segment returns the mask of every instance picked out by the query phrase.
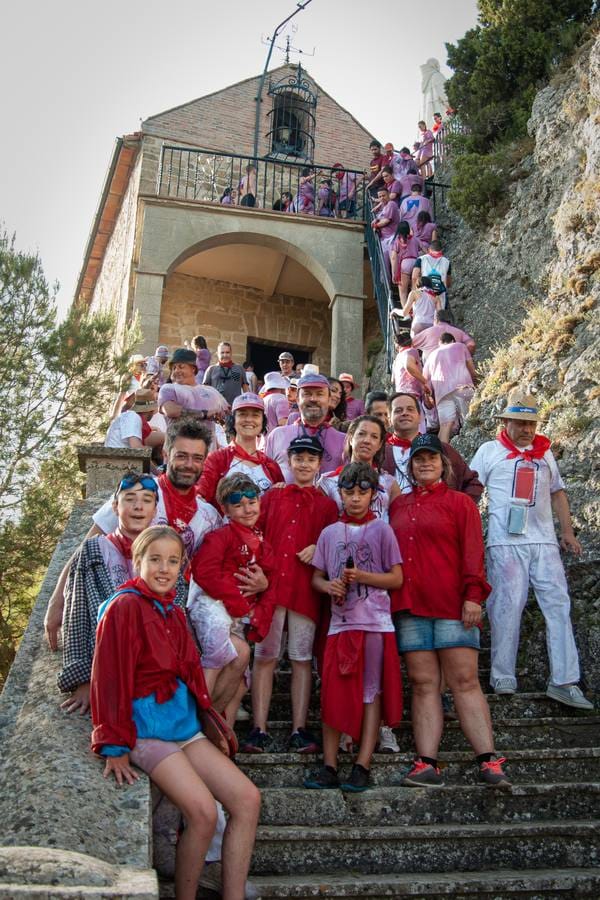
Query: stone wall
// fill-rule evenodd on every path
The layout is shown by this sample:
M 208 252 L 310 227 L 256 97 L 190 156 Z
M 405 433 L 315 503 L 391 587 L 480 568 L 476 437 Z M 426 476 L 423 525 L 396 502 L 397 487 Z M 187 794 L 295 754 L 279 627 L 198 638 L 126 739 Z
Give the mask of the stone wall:
M 175 273 L 167 277 L 163 295 L 160 323 L 160 341 L 172 347 L 182 345 L 184 338 L 189 340 L 196 334 L 204 334 L 211 350 L 215 350 L 219 341 L 225 339 L 231 341 L 235 360 L 241 363 L 246 357 L 248 337 L 284 345 L 313 350 L 312 361 L 328 373 L 331 361 L 331 314 L 325 302 L 304 298 L 276 295 L 266 300 L 261 290 L 218 281 Z
M 137 202 L 142 166 L 142 157 L 138 156 L 110 239 L 104 255 L 100 272 L 95 286 L 91 304 L 92 311 L 111 310 L 117 314 L 117 334 L 121 334 L 129 317 L 129 302 L 137 220 Z

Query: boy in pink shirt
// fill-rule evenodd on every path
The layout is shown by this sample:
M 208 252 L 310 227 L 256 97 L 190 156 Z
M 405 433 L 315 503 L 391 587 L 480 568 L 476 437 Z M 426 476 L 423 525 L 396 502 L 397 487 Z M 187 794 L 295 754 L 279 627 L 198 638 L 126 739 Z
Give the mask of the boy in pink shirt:
M 467 332 L 451 324 L 452 320 L 451 311 L 440 309 L 435 312 L 433 325 L 413 335 L 413 346 L 421 352 L 424 364 L 432 352 L 438 348 L 442 334 L 447 333 L 454 337 L 456 342 L 464 344 L 472 356 L 475 350 L 475 341 Z
M 465 344 L 456 342 L 452 334 L 445 332 L 440 338 L 439 347 L 430 354 L 424 367 L 423 374 L 432 390 L 436 405 L 440 427 L 438 437 L 443 442 L 449 442 L 450 438 L 459 433 L 467 415 L 470 402 L 473 396 L 476 373 L 470 354 Z

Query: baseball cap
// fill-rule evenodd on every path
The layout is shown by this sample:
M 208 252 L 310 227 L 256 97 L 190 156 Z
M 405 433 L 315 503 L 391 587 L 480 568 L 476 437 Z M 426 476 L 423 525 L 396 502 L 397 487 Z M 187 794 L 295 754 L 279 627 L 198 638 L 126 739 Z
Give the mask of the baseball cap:
M 165 345 L 160 345 L 156 348 L 155 352 L 155 356 L 168 356 L 169 350 L 168 352 L 168 347 Z
M 343 381 L 350 382 L 353 386 L 354 387 L 355 386 L 355 382 L 353 376 L 349 373 L 341 373 L 338 377 L 338 381 L 345 382 Z
M 317 455 L 322 456 L 324 451 L 322 444 L 316 436 L 305 435 L 301 435 L 290 442 L 288 449 L 288 454 L 304 452 L 305 451 Z
M 278 355 L 278 361 L 281 360 L 289 360 L 293 362 L 295 361 L 293 356 L 290 352 L 286 351 L 283 352 Z
M 261 392 L 263 393 L 267 391 L 276 389 L 279 390 L 285 390 L 289 385 L 289 381 L 278 372 L 267 372 L 264 377 L 264 383 Z
M 302 375 L 298 381 L 298 388 L 300 389 L 310 387 L 326 387 L 329 391 L 330 387 L 329 381 L 326 376 L 318 373 L 308 373 Z
M 443 447 L 438 437 L 433 434 L 428 433 L 418 435 L 412 442 L 409 457 L 410 460 L 414 455 L 423 450 L 443 454 Z
M 233 401 L 232 406 L 232 413 L 240 409 L 249 408 L 255 408 L 264 411 L 264 402 L 257 394 L 250 392 L 245 392 L 236 397 Z

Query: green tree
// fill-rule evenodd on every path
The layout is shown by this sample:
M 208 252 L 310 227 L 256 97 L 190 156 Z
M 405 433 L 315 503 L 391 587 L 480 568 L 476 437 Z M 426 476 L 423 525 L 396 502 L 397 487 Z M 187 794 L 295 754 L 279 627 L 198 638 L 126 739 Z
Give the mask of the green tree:
M 49 287 L 39 257 L 15 249 L 15 239 L 0 231 L 0 395 L 0 430 L 3 442 L 3 465 L 0 469 L 0 555 L 3 564 L 0 573 L 0 676 L 6 672 L 30 611 L 36 590 L 74 501 L 81 496 L 75 445 L 97 439 L 102 433 L 103 410 L 107 415 L 118 378 L 139 335 L 136 324 L 124 335 L 119 353 L 117 349 L 114 317 L 110 313 L 95 314 L 74 305 L 62 322 L 57 321 L 56 287 Z
M 470 131 L 470 151 L 485 153 L 497 142 L 517 139 L 525 135 L 534 94 L 567 55 L 576 47 L 592 17 L 594 4 L 589 0 L 479 0 L 479 23 L 454 45 L 446 44 L 449 65 L 455 72 L 446 84 L 450 105 L 458 111 L 462 121 Z

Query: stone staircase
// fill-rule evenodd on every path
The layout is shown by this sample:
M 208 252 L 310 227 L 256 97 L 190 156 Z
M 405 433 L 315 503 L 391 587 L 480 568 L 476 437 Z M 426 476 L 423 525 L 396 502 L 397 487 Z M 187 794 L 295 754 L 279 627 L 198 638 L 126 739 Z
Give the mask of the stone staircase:
M 361 897 L 486 898 L 541 898 L 600 897 L 600 844 L 597 819 L 600 808 L 600 716 L 579 713 L 544 697 L 545 677 L 527 673 L 520 675 L 520 693 L 511 697 L 489 696 L 498 752 L 508 757 L 507 771 L 513 783 L 513 792 L 496 792 L 478 784 L 472 756 L 456 723 L 447 723 L 439 756 L 446 773 L 446 786 L 434 790 L 407 788 L 399 786 L 412 758 L 412 737 L 408 720 L 396 732 L 402 753 L 375 755 L 372 768 L 373 787 L 362 794 L 350 795 L 337 791 L 309 791 L 301 786 L 306 773 L 319 762 L 316 757 L 285 752 L 285 743 L 290 731 L 289 696 L 290 673 L 284 669 L 277 673 L 269 724 L 277 752 L 259 755 L 238 754 L 238 765 L 263 791 L 263 808 L 250 877 L 263 898 Z M 318 731 L 318 690 L 314 691 L 309 726 Z M 487 649 L 481 651 L 482 685 L 488 691 Z M 350 771 L 351 757 L 341 755 L 341 772 Z M 242 737 L 249 725 L 238 726 Z

